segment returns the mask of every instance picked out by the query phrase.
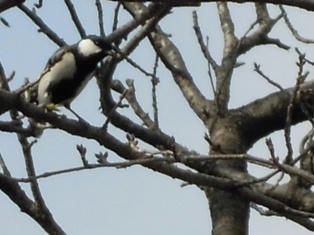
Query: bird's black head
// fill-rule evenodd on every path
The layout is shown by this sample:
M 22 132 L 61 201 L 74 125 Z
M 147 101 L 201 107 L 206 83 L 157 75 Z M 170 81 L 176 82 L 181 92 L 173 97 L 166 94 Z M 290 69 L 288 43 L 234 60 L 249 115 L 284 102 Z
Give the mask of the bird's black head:
M 78 53 L 83 57 L 87 58 L 92 57 L 96 57 L 100 59 L 110 54 L 110 53 L 113 49 L 113 47 L 105 38 L 94 35 L 90 35 L 88 36 L 87 36 L 83 39 L 79 41 L 77 45 Z

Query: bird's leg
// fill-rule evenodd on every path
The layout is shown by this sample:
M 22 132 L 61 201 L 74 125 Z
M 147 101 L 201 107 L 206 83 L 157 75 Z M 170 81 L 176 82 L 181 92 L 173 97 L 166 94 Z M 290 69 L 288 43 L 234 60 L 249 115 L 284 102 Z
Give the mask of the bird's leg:
M 74 116 L 78 118 L 79 122 L 86 123 L 87 123 L 84 119 L 77 114 L 70 106 L 69 104 L 65 104 L 64 107 L 70 111 Z
M 59 109 L 55 106 L 57 105 L 53 103 L 49 103 L 46 107 L 49 111 L 59 111 Z

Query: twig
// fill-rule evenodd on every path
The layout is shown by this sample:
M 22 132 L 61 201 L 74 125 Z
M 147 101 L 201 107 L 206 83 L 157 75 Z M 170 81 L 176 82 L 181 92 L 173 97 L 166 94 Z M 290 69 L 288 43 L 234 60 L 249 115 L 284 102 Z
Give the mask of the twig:
M 290 30 L 292 34 L 296 39 L 297 40 L 304 43 L 310 44 L 314 43 L 314 40 L 312 39 L 307 39 L 299 35 L 299 33 L 297 31 L 292 25 L 287 15 L 287 14 L 282 5 L 279 5 L 279 7 L 282 13 L 282 15 L 287 26 L 289 30 Z
M 73 21 L 82 39 L 83 38 L 86 36 L 86 33 L 80 21 L 73 4 L 72 4 L 71 0 L 64 0 L 65 3 L 67 7 Z
M 84 166 L 70 168 L 62 170 L 47 172 L 33 177 L 25 178 L 15 178 L 16 181 L 24 183 L 28 183 L 36 179 L 46 178 L 52 176 L 59 175 L 67 173 L 75 172 L 85 170 L 107 167 L 113 167 L 119 169 L 130 167 L 136 165 L 140 165 L 155 162 L 169 162 L 169 163 L 173 162 L 173 160 L 169 158 L 160 158 L 154 157 L 156 158 L 146 158 L 127 161 L 123 162 L 111 163 L 107 162 L 102 164 L 88 164 L 88 167 Z
M 153 78 L 155 76 L 152 73 L 148 72 L 139 65 L 129 57 L 122 54 L 122 55 L 126 61 L 128 63 L 135 68 L 141 72 L 146 76 Z
M 214 84 L 213 79 L 211 72 L 211 66 L 215 72 L 218 66 L 214 59 L 211 56 L 209 52 L 209 38 L 207 35 L 206 40 L 206 44 L 205 46 L 202 34 L 198 21 L 198 17 L 196 11 L 193 11 L 193 28 L 199 43 L 203 55 L 207 61 L 208 67 L 208 73 L 210 80 L 212 90 L 215 98 L 214 100 L 216 101 L 216 92 Z
M 255 63 L 254 64 L 254 71 L 256 72 L 269 83 L 277 88 L 281 91 L 284 91 L 284 89 L 277 83 L 272 80 L 261 71 L 260 67 L 261 66 Z
M 7 79 L 8 83 L 9 81 L 10 83 L 11 79 L 12 81 L 15 75 L 15 71 L 12 71 L 12 72 Z
M 134 81 L 130 79 L 127 79 L 126 84 L 127 82 L 128 87 L 126 95 L 126 97 L 129 103 L 137 116 L 143 121 L 144 125 L 151 129 L 154 128 L 155 124 L 151 119 L 148 114 L 149 113 L 144 112 L 144 111 L 138 102 L 136 98 L 135 88 L 134 85 Z
M 312 61 L 311 61 L 305 57 L 304 58 L 305 62 L 313 66 L 314 66 L 314 62 Z M 295 51 L 297 52 L 298 56 L 301 56 L 305 53 L 301 53 L 301 52 L 296 46 Z
M 34 6 L 39 9 L 40 8 L 43 6 L 43 0 L 38 0 L 38 3 L 34 3 Z
M 286 122 L 284 130 L 285 142 L 286 140 L 287 154 L 285 161 L 286 163 L 291 164 L 292 160 L 293 149 L 292 147 L 290 135 L 291 133 L 292 112 L 294 108 L 294 105 L 302 83 L 303 83 L 307 74 L 303 74 L 303 68 L 305 63 L 304 58 L 305 58 L 305 54 L 301 55 L 299 55 L 299 60 L 297 63 L 298 69 L 299 67 L 298 75 L 296 80 L 296 84 L 289 102 L 287 109 Z
M 100 35 L 101 37 L 105 37 L 104 25 L 103 18 L 103 11 L 102 6 L 100 0 L 96 0 L 95 3 L 97 9 L 98 15 L 99 29 Z
M 127 81 L 128 89 L 125 88 L 122 83 L 118 80 L 113 80 L 111 84 L 111 88 L 117 92 L 121 94 L 125 92 L 127 92 L 125 97 L 135 113 L 139 118 L 143 121 L 144 125 L 151 129 L 152 128 L 154 127 L 154 123 L 152 119 L 149 117 L 148 113 L 144 112 L 144 111 L 138 102 L 136 97 L 134 83 L 133 85 L 133 80 L 127 79 Z
M 107 116 L 107 118 L 102 128 L 105 130 L 107 130 L 108 126 L 109 123 L 113 114 L 116 110 L 122 103 L 122 102 L 126 95 L 127 91 L 126 89 L 120 96 L 119 100 L 110 111 Z
M 204 56 L 208 62 L 213 68 L 215 70 L 217 67 L 217 65 L 215 61 L 211 56 L 208 50 L 208 47 L 205 46 L 202 34 L 198 21 L 198 17 L 196 11 L 193 11 L 193 28 L 202 52 Z
M 88 162 L 86 158 L 87 149 L 84 146 L 80 144 L 78 144 L 77 146 L 76 144 L 76 149 L 77 149 L 80 155 L 82 163 L 84 167 L 88 168 L 90 164 Z
M 276 170 L 272 172 L 263 177 L 262 177 L 244 182 L 237 183 L 237 187 L 245 187 L 250 185 L 259 183 L 263 182 L 267 182 L 269 179 L 273 177 L 280 172 L 280 170 Z
M 159 80 L 156 75 L 157 74 L 157 70 L 158 66 L 159 56 L 156 54 L 154 66 L 153 71 L 153 75 L 154 75 L 151 80 L 152 86 L 152 103 L 153 109 L 154 123 L 154 127 L 155 129 L 159 129 L 158 111 L 157 98 L 156 92 L 156 88 L 159 82 Z
M 28 142 L 27 138 L 20 134 L 18 134 L 18 139 L 22 147 L 26 169 L 28 177 L 32 178 L 36 175 L 32 156 L 31 152 L 31 148 L 33 144 Z M 31 190 L 34 198 L 39 208 L 43 211 L 47 210 L 45 203 L 40 191 L 38 183 L 36 179 L 34 179 L 30 181 Z
M 9 28 L 10 26 L 10 25 L 6 19 L 0 16 L 0 20 L 2 24 Z
M 6 176 L 11 177 L 10 171 L 8 169 L 2 156 L 0 152 L 0 165 L 3 171 L 3 174 Z
M 0 82 L 1 88 L 7 91 L 11 91 L 10 90 L 8 82 L 8 78 L 7 80 L 4 69 L 0 61 Z
M 271 157 L 273 161 L 278 159 L 277 158 L 275 155 L 275 152 L 273 144 L 271 138 L 266 138 L 265 141 L 266 144 L 270 153 Z
M 215 88 L 214 81 L 211 71 L 211 67 L 210 63 L 206 63 L 208 64 L 208 73 L 210 80 L 211 87 L 215 98 L 216 98 L 216 92 Z M 209 38 L 207 35 L 206 40 L 206 46 L 208 52 L 209 50 Z M 215 100 L 216 102 L 216 99 Z
M 244 34 L 243 37 L 246 37 L 253 28 L 259 23 L 257 19 L 256 21 L 252 23 L 248 29 Z
M 266 36 L 263 42 L 263 44 L 272 44 L 280 48 L 285 50 L 289 50 L 290 48 L 291 47 L 283 43 L 278 39 L 274 38 L 269 38 L 271 37 Z
M 66 45 L 66 42 L 62 39 L 52 30 L 45 24 L 41 18 L 40 18 L 25 6 L 26 5 L 21 4 L 17 7 L 22 11 L 38 26 L 39 26 L 41 32 L 42 32 L 50 39 L 54 42 L 61 47 Z
M 113 22 L 112 31 L 115 31 L 117 29 L 118 21 L 118 17 L 121 4 L 121 2 L 118 2 L 115 8 Z
M 278 216 L 278 213 L 274 213 L 276 212 L 270 210 L 266 210 L 254 203 L 250 203 L 250 207 L 257 211 L 260 215 L 267 216 Z

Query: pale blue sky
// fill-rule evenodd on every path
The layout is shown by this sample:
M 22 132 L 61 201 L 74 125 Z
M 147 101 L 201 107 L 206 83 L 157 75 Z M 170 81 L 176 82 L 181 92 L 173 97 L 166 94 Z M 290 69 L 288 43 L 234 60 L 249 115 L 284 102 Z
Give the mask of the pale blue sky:
M 211 230 L 207 202 L 203 193 L 194 186 L 180 187 L 181 182 L 140 167 L 134 167 L 127 169 L 98 169 L 43 179 L 39 181 L 44 197 L 56 220 L 67 233 L 78 235 L 91 234 L 95 235 L 106 234 L 162 235 L 179 234 L 183 235 L 194 234 L 202 235 L 209 234 Z M 11 9 L 1 15 L 9 21 L 11 29 L 0 25 L 0 60 L 8 75 L 15 69 L 16 75 L 11 87 L 16 88 L 22 84 L 25 77 L 35 81 L 49 57 L 58 47 L 37 31 L 37 27 L 17 9 Z M 234 75 L 231 107 L 237 107 L 276 90 L 253 72 L 253 61 L 261 64 L 264 71 L 286 87 L 294 84 L 296 54 L 292 49 L 289 53 L 272 46 L 256 48 L 239 59 L 247 63 L 235 71 Z M 172 80 L 171 75 L 160 65 L 159 72 L 160 84 L 157 89 L 160 114 L 160 126 L 167 134 L 175 136 L 177 141 L 204 154 L 209 151 L 203 137 L 206 130 L 190 109 Z M 82 143 L 88 149 L 88 161 L 94 162 L 94 153 L 106 151 L 95 142 L 72 136 L 62 131 L 48 130 L 34 147 L 33 151 L 36 169 L 38 173 L 81 165 L 75 146 Z M 212 97 L 207 71 L 207 65 L 200 53 L 192 27 L 192 8 L 176 8 L 171 15 L 162 20 L 161 25 L 165 32 L 172 34 L 172 39 L 181 51 L 187 65 L 196 82 L 207 97 Z M 4 194 L 0 193 L 0 222 L 2 234 L 46 234 L 32 219 L 20 211 Z M 61 0 L 55 1 L 44 1 L 44 6 L 38 13 L 56 32 L 70 44 L 80 39 Z M 301 234 L 310 234 L 308 231 L 293 223 L 281 218 L 265 218 L 252 211 L 250 225 L 251 235 L 284 233 L 288 235 Z M 202 29 L 210 38 L 210 48 L 213 55 L 217 59 L 221 56 L 222 40 L 215 4 L 204 4 L 197 9 Z M 99 103 L 96 83 L 93 79 L 71 107 L 92 124 L 99 125 L 105 120 L 98 112 Z M 10 134 L 0 133 L 0 152 L 4 157 L 13 176 L 18 177 L 26 176 L 20 147 L 16 143 L 16 137 Z M 150 80 L 124 62 L 120 64 L 114 77 L 124 82 L 127 78 L 134 79 L 138 97 L 147 112 L 151 111 Z M 74 2 L 86 31 L 92 34 L 98 34 L 97 16 L 93 1 L 75 1 Z M 253 5 L 232 5 L 232 10 L 236 24 L 236 32 L 240 34 L 246 31 L 255 17 Z M 147 70 L 152 70 L 154 58 L 150 44 L 145 39 L 131 56 Z M 292 11 L 293 20 L 299 31 L 311 36 L 311 29 L 306 27 L 304 16 L 311 17 L 304 11 Z M 106 33 L 110 31 L 114 5 L 105 1 L 104 10 Z M 274 30 L 273 34 L 285 37 L 285 43 L 296 43 L 281 23 Z M 256 155 L 267 156 L 265 145 L 260 141 L 251 152 Z M 294 136 L 296 146 L 300 137 L 307 132 L 304 124 Z M 110 132 L 125 140 L 125 135 L 120 131 L 110 127 Z M 281 134 L 277 133 L 274 141 L 279 146 L 284 146 Z M 264 174 L 260 169 L 251 167 L 253 173 Z M 285 148 L 278 147 L 278 154 L 285 154 Z M 121 17 L 120 22 L 127 22 L 126 14 Z M 115 160 L 114 154 L 110 152 L 110 160 Z M 279 10 L 271 10 L 275 17 Z M 126 112 L 127 116 L 134 117 L 130 112 Z M 28 186 L 24 185 L 25 190 L 29 191 Z

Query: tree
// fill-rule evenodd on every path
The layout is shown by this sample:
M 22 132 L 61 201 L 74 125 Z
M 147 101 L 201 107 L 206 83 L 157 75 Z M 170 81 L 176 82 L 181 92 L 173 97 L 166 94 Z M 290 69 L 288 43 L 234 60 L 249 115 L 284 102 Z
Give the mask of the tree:
M 311 187 L 314 181 L 313 172 L 313 120 L 313 81 L 305 82 L 313 63 L 304 53 L 306 49 L 305 44 L 314 42 L 299 35 L 290 21 L 285 6 L 266 4 L 276 2 L 313 11 L 312 1 L 263 1 L 245 6 L 246 17 L 251 19 L 247 26 L 235 24 L 242 16 L 231 13 L 241 6 L 229 4 L 223 1 L 210 5 L 213 10 L 216 6 L 222 37 L 217 36 L 218 31 L 199 17 L 195 10 L 192 15 L 194 34 L 187 38 L 181 37 L 176 41 L 175 30 L 169 35 L 163 28 L 168 26 L 185 5 L 185 11 L 193 12 L 188 1 L 183 4 L 165 2 L 161 3 L 122 2 L 117 4 L 111 21 L 103 21 L 103 8 L 100 1 L 95 0 L 98 16 L 99 34 L 108 37 L 119 49 L 114 56 L 100 64 L 95 74 L 99 94 L 100 108 L 97 112 L 102 114 L 97 124 L 81 122 L 61 113 L 48 112 L 24 100 L 20 93 L 34 84 L 22 85 L 13 74 L 8 77 L 5 63 L 1 68 L 0 73 L 1 87 L 0 94 L 1 132 L 17 135 L 17 140 L 22 149 L 27 177 L 16 177 L 6 163 L 9 157 L 4 154 L 1 158 L 0 188 L 20 209 L 34 220 L 49 234 L 66 234 L 65 230 L 53 216 L 39 187 L 39 181 L 45 178 L 63 177 L 65 173 L 114 167 L 123 168 L 138 165 L 199 187 L 204 192 L 209 203 L 213 234 L 248 234 L 249 212 L 252 207 L 264 216 L 282 216 L 309 230 L 314 231 L 314 197 Z M 175 94 L 170 93 L 169 83 L 163 87 L 164 79 L 173 80 L 190 109 L 184 112 L 196 115 L 206 129 L 205 138 L 209 153 L 202 153 L 187 144 L 180 144 L 181 136 L 173 136 L 165 130 L 179 120 L 169 118 L 172 113 L 159 103 L 163 99 L 169 101 Z M 37 175 L 34 161 L 37 144 L 53 150 L 62 144 L 57 141 L 64 132 L 85 139 L 92 140 L 105 149 L 95 155 L 96 159 L 90 157 L 87 153 L 96 151 L 79 143 L 76 148 L 82 161 L 79 167 L 73 165 L 56 169 L 44 168 Z M 42 39 L 48 38 L 59 47 L 68 44 L 57 32 L 48 26 L 44 19 L 49 15 L 40 15 L 48 2 L 39 1 L 34 12 L 21 2 L 0 1 L 0 11 L 13 12 L 22 11 L 38 28 Z M 254 100 L 236 105 L 231 103 L 235 90 L 234 84 L 240 84 L 240 95 L 250 93 L 244 88 L 246 81 L 238 82 L 240 73 L 247 81 L 251 75 L 268 84 L 267 96 L 262 90 L 264 97 L 258 98 L 259 86 L 252 87 Z M 292 139 L 292 126 L 306 121 L 310 122 L 310 131 L 300 140 L 300 154 L 296 151 Z M 84 37 L 90 29 L 84 27 L 71 1 L 65 0 L 65 5 L 80 37 Z M 262 69 L 268 62 L 281 66 L 279 76 L 285 75 L 295 79 L 289 89 L 271 74 L 273 70 Z M 42 137 L 35 137 L 33 121 L 50 123 L 56 136 L 54 140 L 45 139 L 50 130 L 46 130 Z M 264 147 L 268 152 L 267 158 L 259 152 L 257 156 L 248 153 L 254 144 L 267 137 Z M 271 58 L 279 55 L 298 63 L 289 71 L 285 63 L 281 64 Z M 283 130 L 284 145 L 274 145 L 270 135 L 279 130 Z M 266 51 L 270 46 L 273 50 L 270 54 L 262 53 L 260 66 L 252 56 L 259 47 Z M 192 72 L 187 64 L 191 55 L 201 66 Z M 139 81 L 140 91 L 132 79 L 125 79 L 140 74 L 149 81 Z M 151 44 L 144 54 L 136 55 L 142 42 Z M 263 176 L 258 175 L 255 167 L 252 171 L 248 166 L 257 165 L 263 169 Z M 176 30 L 191 28 L 175 22 Z M 152 73 L 142 65 L 148 62 L 152 64 Z M 299 9 L 289 8 L 290 13 L 305 11 Z M 151 84 L 152 92 L 146 93 L 147 83 Z M 112 33 L 103 29 L 109 26 L 112 21 Z M 3 24 L 9 26 L 5 15 L 1 19 Z M 190 131 L 181 131 L 181 135 L 190 136 Z M 97 102 L 88 97 L 87 105 Z M 90 107 L 84 106 L 79 113 L 83 113 Z M 205 34 L 204 25 L 212 29 Z M 128 73 L 120 73 L 127 65 Z M 286 32 L 291 32 L 294 38 L 287 36 Z M 151 97 L 152 111 L 148 111 Z M 205 83 L 204 70 L 208 74 Z M 13 65 L 18 72 L 19 65 Z M 251 72 L 253 63 L 255 74 Z M 30 187 L 30 191 L 25 187 L 25 183 Z M 205 134 L 197 132 L 199 137 Z M 202 4 L 198 10 L 204 9 Z

